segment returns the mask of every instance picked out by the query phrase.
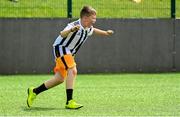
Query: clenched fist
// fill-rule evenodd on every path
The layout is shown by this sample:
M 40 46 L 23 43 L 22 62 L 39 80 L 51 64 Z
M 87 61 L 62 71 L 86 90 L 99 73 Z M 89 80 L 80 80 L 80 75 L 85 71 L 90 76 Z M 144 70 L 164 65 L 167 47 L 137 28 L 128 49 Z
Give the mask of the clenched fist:
M 80 29 L 80 25 L 78 25 L 74 26 L 72 29 L 71 27 L 71 32 L 74 32 L 79 30 Z
M 111 35 L 115 32 L 112 30 L 107 30 L 106 33 L 107 31 L 108 35 Z

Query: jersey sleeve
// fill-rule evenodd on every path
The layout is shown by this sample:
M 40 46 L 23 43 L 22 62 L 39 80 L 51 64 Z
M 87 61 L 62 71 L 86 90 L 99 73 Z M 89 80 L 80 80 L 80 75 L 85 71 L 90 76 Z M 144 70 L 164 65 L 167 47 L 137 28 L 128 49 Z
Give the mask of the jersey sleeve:
M 70 29 L 75 26 L 71 23 L 70 23 L 62 30 L 65 31 Z

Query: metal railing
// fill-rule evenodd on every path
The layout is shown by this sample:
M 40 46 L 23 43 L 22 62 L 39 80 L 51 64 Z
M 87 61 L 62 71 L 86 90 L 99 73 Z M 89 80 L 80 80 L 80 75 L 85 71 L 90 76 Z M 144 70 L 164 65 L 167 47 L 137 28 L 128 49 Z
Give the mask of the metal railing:
M 40 18 L 43 17 L 54 18 L 58 17 L 71 18 L 75 18 L 79 17 L 79 13 L 83 5 L 90 5 L 96 9 L 98 13 L 96 17 L 105 18 L 173 18 L 180 17 L 180 0 L 143 0 L 139 3 L 133 2 L 135 0 L 110 0 L 112 1 L 106 0 L 54 0 L 30 0 L 32 1 L 26 0 L 0 0 L 0 17 L 14 17 L 16 18 L 21 17 L 32 18 L 36 17 Z

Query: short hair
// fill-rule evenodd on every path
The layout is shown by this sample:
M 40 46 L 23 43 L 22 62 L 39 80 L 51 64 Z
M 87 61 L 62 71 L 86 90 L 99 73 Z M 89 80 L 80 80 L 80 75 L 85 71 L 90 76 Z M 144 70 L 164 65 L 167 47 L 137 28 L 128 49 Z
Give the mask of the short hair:
M 88 16 L 95 15 L 96 15 L 96 10 L 90 6 L 83 6 L 82 10 L 81 8 L 80 16 L 81 18 L 85 16 L 90 17 Z

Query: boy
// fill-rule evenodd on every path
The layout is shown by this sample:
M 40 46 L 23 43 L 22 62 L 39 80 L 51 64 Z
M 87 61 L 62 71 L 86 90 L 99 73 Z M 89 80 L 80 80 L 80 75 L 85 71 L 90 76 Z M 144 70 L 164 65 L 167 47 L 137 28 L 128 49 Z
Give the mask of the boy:
M 86 41 L 87 37 L 91 36 L 93 33 L 107 36 L 113 34 L 113 31 L 111 30 L 104 31 L 93 27 L 93 25 L 96 21 L 96 10 L 89 6 L 84 6 L 81 11 L 80 14 L 80 19 L 71 23 L 68 24 L 63 31 L 60 32 L 60 34 L 55 41 L 53 45 L 54 49 L 54 53 L 56 64 L 55 68 L 54 69 L 55 74 L 53 78 L 45 82 L 41 85 L 40 86 L 35 88 L 33 87 L 28 88 L 28 94 L 27 103 L 28 107 L 31 107 L 34 99 L 35 99 L 38 94 L 46 90 L 56 86 L 62 83 L 66 80 L 66 89 L 67 101 L 65 107 L 65 108 L 70 109 L 78 109 L 84 106 L 80 104 L 79 104 L 73 100 L 72 95 L 73 97 L 73 92 L 75 80 L 77 74 L 76 63 L 75 64 L 74 56 L 77 52 L 83 43 Z

